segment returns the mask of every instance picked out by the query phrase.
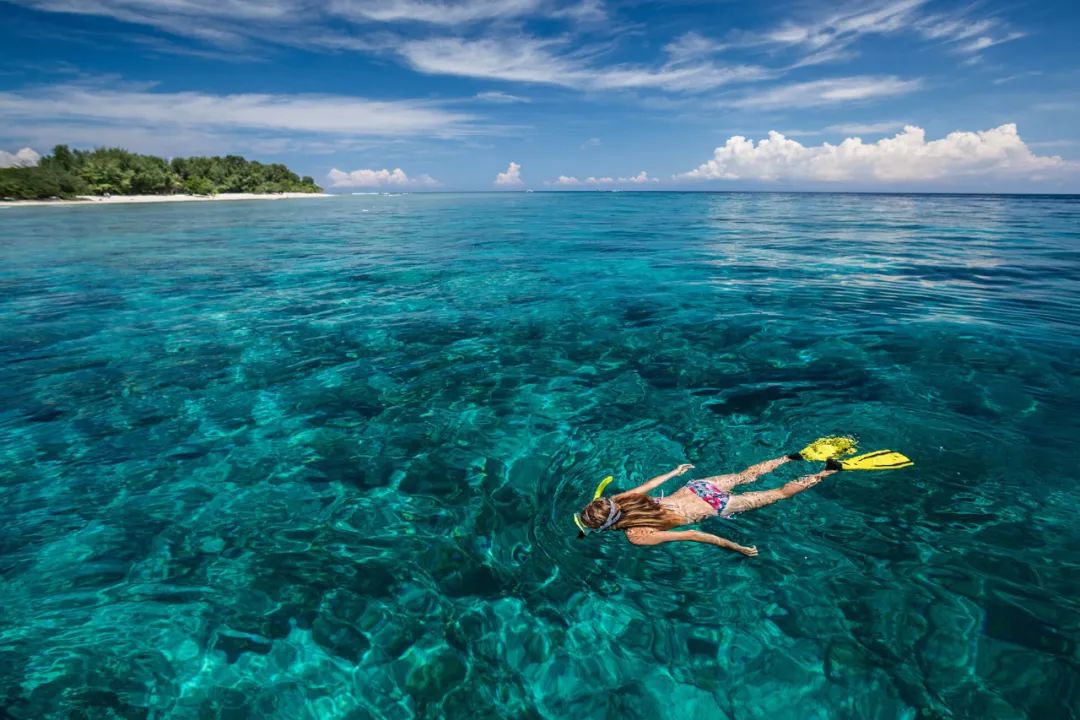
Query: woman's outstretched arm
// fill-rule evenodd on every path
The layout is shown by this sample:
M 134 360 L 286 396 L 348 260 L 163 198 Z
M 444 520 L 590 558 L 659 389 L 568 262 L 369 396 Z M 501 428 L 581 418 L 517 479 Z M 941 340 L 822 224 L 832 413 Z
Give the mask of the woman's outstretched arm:
M 742 546 L 724 538 L 697 530 L 677 531 L 660 531 L 648 528 L 631 528 L 626 531 L 627 539 L 634 545 L 656 545 L 668 542 L 683 541 L 697 542 L 714 545 L 737 552 L 749 557 L 753 557 L 759 554 L 755 546 Z
M 675 469 L 662 475 L 655 477 L 644 483 L 632 489 L 618 494 L 621 495 L 635 493 L 646 493 L 673 478 L 686 472 L 694 467 L 692 464 L 681 464 Z

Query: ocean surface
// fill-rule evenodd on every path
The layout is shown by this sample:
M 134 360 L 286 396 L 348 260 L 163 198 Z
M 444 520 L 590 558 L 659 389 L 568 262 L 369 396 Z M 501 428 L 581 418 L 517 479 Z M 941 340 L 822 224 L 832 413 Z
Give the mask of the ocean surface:
M 1080 709 L 1080 198 L 807 194 L 512 194 L 366 196 L 273 202 L 0 210 L 0 718 L 439 718 L 590 719 L 1077 718 Z M 842 473 L 791 500 L 702 528 L 761 550 L 754 560 L 703 544 L 635 548 L 614 532 L 577 540 L 571 517 L 606 474 L 620 490 L 689 461 L 698 476 L 731 472 L 836 432 L 856 436 L 864 450 L 893 448 L 916 460 L 910 470 Z M 753 488 L 780 486 L 801 469 L 789 464 Z

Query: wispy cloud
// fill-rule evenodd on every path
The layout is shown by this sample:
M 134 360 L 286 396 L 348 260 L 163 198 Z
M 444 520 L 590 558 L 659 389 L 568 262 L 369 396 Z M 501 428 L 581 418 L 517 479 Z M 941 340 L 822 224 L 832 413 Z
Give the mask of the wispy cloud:
M 893 33 L 909 25 L 919 7 L 925 4 L 926 0 L 901 0 L 891 2 L 862 4 L 838 10 L 832 10 L 827 14 L 801 22 L 790 20 L 764 33 L 743 37 L 744 43 L 753 44 L 796 45 L 819 51 L 827 46 L 846 45 L 863 35 Z
M 852 3 L 820 13 L 800 19 L 790 19 L 765 31 L 733 33 L 729 44 L 740 47 L 792 48 L 804 54 L 792 67 L 799 67 L 848 58 L 855 54 L 852 46 L 864 36 L 912 33 L 925 40 L 944 43 L 956 52 L 972 56 L 987 48 L 1022 37 L 1024 33 L 1014 29 L 1001 19 L 993 16 L 978 16 L 976 6 L 945 12 L 927 12 L 928 0 L 880 0 L 876 2 Z
M 473 98 L 482 102 L 497 104 L 507 104 L 530 103 L 532 102 L 531 98 L 523 96 L 511 94 L 499 91 L 488 91 L 477 93 Z
M 1034 77 L 1043 75 L 1043 71 L 1031 70 L 996 78 L 992 81 L 995 85 L 999 85 L 1030 77 Z
M 435 25 L 458 26 L 487 21 L 509 20 L 532 17 L 549 19 L 591 22 L 603 20 L 607 15 L 603 5 L 599 0 L 583 0 L 579 2 L 557 0 L 331 0 L 327 6 L 330 13 L 341 18 L 359 21 L 426 23 Z
M 991 47 L 997 45 L 1024 37 L 1026 33 L 1014 32 L 1009 34 L 997 37 L 987 36 L 981 36 L 957 46 L 958 51 L 964 53 L 970 53 L 974 54 Z
M 887 133 L 900 130 L 909 123 L 898 121 L 883 121 L 872 123 L 860 123 L 856 122 L 833 124 L 820 129 L 785 129 L 780 133 L 787 137 L 813 137 L 825 135 L 871 135 Z
M 193 47 L 163 38 L 130 34 L 125 39 L 134 44 L 145 48 L 150 52 L 157 54 L 199 58 L 219 63 L 223 62 L 234 63 L 265 63 L 269 59 L 264 55 L 254 52 L 243 52 L 235 50 L 217 50 L 204 47 Z
M 325 3 L 314 3 L 306 0 L 10 0 L 15 3 L 41 11 L 106 17 L 123 22 L 151 27 L 174 35 L 197 39 L 218 46 L 237 47 L 252 39 L 286 45 L 306 45 L 342 48 L 364 43 L 341 32 L 342 26 L 361 26 L 398 24 L 461 27 L 476 23 L 498 22 L 530 17 L 547 18 L 572 22 L 595 20 L 604 17 L 603 5 L 593 0 L 581 2 L 558 0 L 331 0 Z
M 93 123 L 131 127 L 225 129 L 243 129 L 365 137 L 370 136 L 392 137 L 417 136 L 456 137 L 473 133 L 474 115 L 450 110 L 431 102 L 404 100 L 379 100 L 348 96 L 307 94 L 214 94 L 202 92 L 156 92 L 146 86 L 112 86 L 89 84 L 59 84 L 22 90 L 0 92 L 0 120 L 9 125 L 46 121 L 50 122 Z
M 170 34 L 193 38 L 217 45 L 238 46 L 254 31 L 268 25 L 285 26 L 290 19 L 295 20 L 303 9 L 303 0 L 276 0 L 272 2 L 259 2 L 203 0 L 185 0 L 181 2 L 160 2 L 155 0 L 11 0 L 18 4 L 42 11 L 107 17 L 123 22 L 152 27 Z
M 302 154 L 309 159 L 319 156 L 332 158 L 345 152 L 360 153 L 386 152 L 388 148 L 419 142 L 420 138 L 358 137 L 330 134 L 319 134 L 207 127 L 193 128 L 176 126 L 160 127 L 73 121 L 55 123 L 45 121 L 1 125 L 0 137 L 39 148 L 50 148 L 59 142 L 80 148 L 99 147 L 122 147 L 135 152 L 153 154 L 165 157 L 225 154 L 240 154 L 258 158 Z M 424 144 L 431 154 L 435 151 L 430 144 Z
M 1041 178 L 1056 172 L 1076 170 L 1058 156 L 1036 156 L 1020 137 L 1014 124 L 1008 124 L 980 132 L 954 132 L 939 140 L 926 141 L 924 129 L 910 125 L 894 137 L 867 144 L 856 138 L 849 138 L 837 145 L 805 146 L 776 132 L 769 133 L 769 137 L 756 143 L 742 136 L 733 136 L 722 146 L 715 149 L 712 159 L 692 170 L 675 177 L 681 180 L 748 180 L 769 181 L 784 180 L 830 182 L 848 181 L 918 183 L 974 177 L 1020 177 Z
M 413 68 L 426 73 L 552 84 L 567 84 L 571 81 L 564 78 L 569 75 L 576 76 L 578 71 L 573 61 L 556 56 L 550 51 L 558 42 L 530 38 L 469 40 L 452 37 L 408 41 L 398 46 L 397 51 Z
M 672 91 L 704 91 L 732 83 L 770 77 L 773 73 L 764 67 L 749 65 L 721 65 L 705 60 L 686 62 L 667 62 L 655 67 L 625 64 L 602 66 L 594 62 L 595 52 L 580 49 L 563 53 L 564 40 L 521 36 L 517 37 L 493 37 L 474 40 L 457 37 L 428 38 L 406 41 L 395 49 L 411 67 L 423 73 L 545 84 L 588 90 L 651 89 Z
M 425 174 L 410 176 L 399 167 L 393 170 L 383 169 L 360 169 L 347 172 L 334 168 L 328 173 L 327 177 L 332 187 L 347 188 L 361 187 L 366 188 L 389 187 L 405 188 L 416 187 L 434 187 L 440 183 L 429 175 Z
M 973 17 L 969 10 L 957 13 L 925 15 L 913 23 L 913 28 L 925 39 L 944 42 L 956 53 L 973 56 L 990 47 L 1022 38 L 1027 34 L 1014 29 L 1000 19 L 993 17 Z
M 429 23 L 439 25 L 459 25 L 488 20 L 514 18 L 537 14 L 549 4 L 541 0 L 460 0 L 456 2 L 426 2 L 422 0 L 332 0 L 326 5 L 330 13 L 346 19 L 357 21 Z
M 42 11 L 102 16 L 201 41 L 202 47 L 185 47 L 159 39 L 138 39 L 155 52 L 196 55 L 210 59 L 259 57 L 251 52 L 253 41 L 333 52 L 357 52 L 394 57 L 419 73 L 549 85 L 585 91 L 645 91 L 654 94 L 699 94 L 729 86 L 777 79 L 796 69 L 842 60 L 855 55 L 854 42 L 865 36 L 906 33 L 944 44 L 972 60 L 989 47 L 1023 36 L 997 17 L 977 17 L 975 8 L 939 13 L 927 12 L 928 0 L 882 0 L 843 6 L 800 18 L 796 16 L 763 31 L 735 32 L 718 41 L 693 30 L 674 37 L 663 48 L 662 56 L 630 62 L 610 62 L 617 40 L 603 40 L 601 30 L 582 36 L 580 23 L 595 22 L 609 15 L 600 0 L 331 0 L 322 4 L 301 0 L 11 0 Z M 518 102 L 520 96 L 490 90 L 475 97 L 482 102 Z M 792 50 L 798 57 L 777 63 L 777 50 Z M 727 51 L 739 51 L 738 60 L 723 60 Z M 539 24 L 544 26 L 542 35 L 527 34 Z M 762 62 L 748 61 L 746 53 L 762 56 Z
M 904 79 L 893 76 L 851 76 L 777 86 L 744 95 L 729 102 L 731 106 L 742 108 L 767 109 L 778 109 L 808 107 L 837 104 L 898 95 L 911 92 L 922 86 L 919 79 Z
M 691 31 L 676 38 L 663 48 L 673 62 L 693 61 L 708 57 L 724 50 L 727 46 L 709 38 L 697 32 Z
M 888 133 L 905 127 L 908 123 L 900 121 L 883 121 L 872 123 L 846 123 L 830 125 L 823 129 L 825 133 L 835 133 L 851 135 Z

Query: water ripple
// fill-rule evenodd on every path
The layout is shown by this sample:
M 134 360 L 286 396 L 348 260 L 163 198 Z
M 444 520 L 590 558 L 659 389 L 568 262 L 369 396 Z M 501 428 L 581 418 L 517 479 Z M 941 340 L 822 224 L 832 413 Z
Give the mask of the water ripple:
M 1070 478 L 1077 433 L 1080 201 L 1070 197 L 535 193 L 531 194 L 360 196 L 330 202 L 8 210 L 0 250 L 0 523 L 0 708 L 7 717 L 741 717 L 1077 717 L 1077 486 Z M 916 458 L 916 468 L 893 474 L 845 473 L 790 501 L 707 528 L 763 550 L 752 562 L 706 547 L 635 549 L 613 536 L 575 540 L 570 516 L 605 474 L 622 489 L 687 460 L 706 473 L 732 471 L 834 431 L 858 435 L 864 447 L 892 446 Z

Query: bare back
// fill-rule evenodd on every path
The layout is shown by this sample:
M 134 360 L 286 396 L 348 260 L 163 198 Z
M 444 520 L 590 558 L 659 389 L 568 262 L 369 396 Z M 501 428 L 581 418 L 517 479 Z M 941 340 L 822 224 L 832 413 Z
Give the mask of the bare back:
M 717 516 L 715 509 L 693 492 L 684 486 L 672 494 L 660 499 L 660 504 L 684 520 L 679 525 L 693 524 L 709 517 Z

